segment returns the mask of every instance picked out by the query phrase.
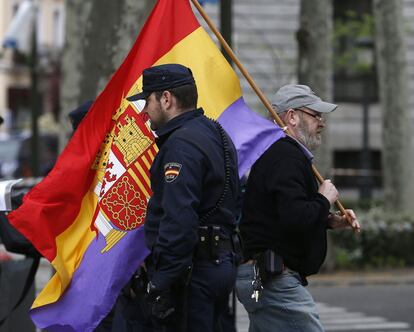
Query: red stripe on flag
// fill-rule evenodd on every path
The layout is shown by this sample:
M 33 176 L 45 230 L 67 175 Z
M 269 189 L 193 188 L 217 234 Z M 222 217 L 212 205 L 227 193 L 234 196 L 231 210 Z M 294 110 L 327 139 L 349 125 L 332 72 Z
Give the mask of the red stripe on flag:
M 148 20 L 142 29 L 140 34 L 131 52 L 132 53 L 139 51 L 136 55 L 133 70 L 140 75 L 130 75 L 127 79 L 127 85 L 131 87 L 141 75 L 142 71 L 146 68 L 152 66 L 155 62 L 169 51 L 179 42 L 199 27 L 200 25 L 193 13 L 190 5 L 189 0 L 162 0 L 157 2 L 156 6 Z M 170 28 L 164 30 L 165 25 Z

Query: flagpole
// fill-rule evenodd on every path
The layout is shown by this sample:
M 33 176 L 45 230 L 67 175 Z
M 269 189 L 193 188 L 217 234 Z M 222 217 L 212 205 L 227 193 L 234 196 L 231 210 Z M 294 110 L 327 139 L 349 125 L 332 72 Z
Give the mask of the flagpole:
M 218 30 L 205 12 L 201 5 L 199 4 L 198 0 L 191 0 L 191 1 L 219 41 L 222 47 L 225 51 L 230 57 L 243 75 L 249 83 L 252 88 L 255 92 L 266 108 L 271 114 L 277 124 L 288 134 L 290 133 L 284 123 L 275 111 L 261 90 L 256 84 L 253 79 L 238 59 L 219 31 Z M 315 166 L 312 163 L 312 169 L 316 177 L 320 184 L 324 181 L 324 179 Z M 335 204 L 342 214 L 343 215 L 347 216 L 347 214 L 344 207 L 339 200 L 335 200 Z M 352 219 L 347 218 L 349 222 Z

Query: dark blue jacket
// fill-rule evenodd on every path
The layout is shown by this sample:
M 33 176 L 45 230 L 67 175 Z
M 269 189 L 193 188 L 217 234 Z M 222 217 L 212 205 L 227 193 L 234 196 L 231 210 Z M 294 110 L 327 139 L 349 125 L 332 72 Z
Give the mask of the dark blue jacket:
M 149 201 L 145 223 L 146 244 L 152 252 L 151 261 L 155 269 L 151 282 L 159 289 L 166 289 L 180 277 L 192 263 L 193 252 L 198 240 L 198 233 L 199 219 L 215 206 L 223 191 L 225 178 L 224 152 L 221 136 L 214 122 L 205 117 L 202 108 L 182 114 L 172 119 L 157 132 L 158 137 L 157 144 L 160 149 L 151 168 L 151 184 L 153 195 Z M 236 151 L 230 139 L 228 139 L 230 152 L 230 183 L 229 190 L 221 207 L 207 220 L 206 224 L 222 226 L 223 232 L 222 236 L 229 238 L 235 227 L 235 221 L 238 215 L 239 186 Z

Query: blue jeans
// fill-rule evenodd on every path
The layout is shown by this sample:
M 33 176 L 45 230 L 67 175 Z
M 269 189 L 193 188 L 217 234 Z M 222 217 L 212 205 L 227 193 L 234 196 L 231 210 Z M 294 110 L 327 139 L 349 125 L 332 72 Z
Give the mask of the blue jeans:
M 286 270 L 280 275 L 272 278 L 263 285 L 263 289 L 260 294 L 258 302 L 251 298 L 253 291 L 252 286 L 252 282 L 254 274 L 253 269 L 253 265 L 243 264 L 238 269 L 236 288 L 238 298 L 245 308 L 248 313 L 250 322 L 249 328 L 249 332 L 273 332 L 277 331 L 286 332 L 294 331 L 309 332 L 323 332 L 324 330 L 321 324 L 314 300 L 310 294 L 301 283 L 299 274 L 290 270 Z

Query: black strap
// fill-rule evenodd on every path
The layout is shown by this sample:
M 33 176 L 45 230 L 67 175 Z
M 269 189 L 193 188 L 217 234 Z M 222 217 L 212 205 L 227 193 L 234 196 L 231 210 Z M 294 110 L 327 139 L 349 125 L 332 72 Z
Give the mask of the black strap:
M 209 119 L 216 127 L 220 135 L 222 143 L 224 158 L 224 164 L 225 176 L 223 190 L 221 194 L 214 207 L 213 207 L 203 215 L 199 217 L 200 225 L 204 224 L 222 205 L 227 194 L 230 188 L 230 173 L 231 169 L 229 143 L 228 138 L 225 132 L 220 123 L 213 119 Z M 182 137 L 182 139 L 196 146 L 203 151 L 205 150 L 198 144 L 191 140 L 187 138 Z
M 13 312 L 23 301 L 28 293 L 30 289 L 33 284 L 36 273 L 39 265 L 40 259 L 40 257 L 32 257 L 32 262 L 29 273 L 28 273 L 25 284 L 23 290 L 19 299 L 13 307 L 9 311 L 0 321 L 0 326 L 8 319 Z
M 230 188 L 230 168 L 231 170 L 230 161 L 230 157 L 229 144 L 227 136 L 225 132 L 220 123 L 214 120 L 211 120 L 216 126 L 220 134 L 222 142 L 224 157 L 225 179 L 224 183 L 223 190 L 218 200 L 213 208 L 212 208 L 202 216 L 200 218 L 200 224 L 204 223 L 220 208 L 223 203 L 226 196 Z

